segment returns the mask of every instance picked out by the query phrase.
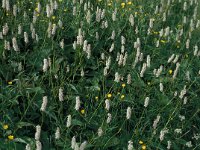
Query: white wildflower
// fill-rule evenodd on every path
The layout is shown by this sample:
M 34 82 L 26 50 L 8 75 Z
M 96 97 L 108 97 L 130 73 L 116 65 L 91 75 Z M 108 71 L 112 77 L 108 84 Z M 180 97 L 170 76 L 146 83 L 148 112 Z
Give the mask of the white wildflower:
M 55 139 L 60 139 L 60 128 L 58 126 L 56 129 L 55 135 Z
M 115 73 L 115 77 L 114 81 L 118 83 L 120 80 L 120 76 L 118 72 Z
M 59 88 L 59 101 L 63 102 L 62 101 L 64 100 L 63 89 L 64 88 Z
M 133 150 L 133 143 L 130 139 L 130 141 L 128 141 L 128 150 Z
M 160 138 L 159 136 L 161 142 L 162 140 L 163 142 L 165 134 L 168 133 L 169 130 L 165 128 L 166 129 L 161 130 L 160 133 Z
M 105 101 L 105 108 L 108 112 L 110 108 L 110 102 L 107 98 Z
M 68 115 L 67 118 L 67 127 L 69 128 L 71 125 L 72 118 L 71 115 Z
M 187 142 L 186 141 L 186 145 L 189 149 L 190 148 L 193 146 L 191 141 Z
M 43 100 L 40 110 L 43 111 L 47 110 L 46 109 L 46 108 L 48 101 L 47 96 L 45 96 L 44 95 Z
M 176 54 L 173 54 L 169 57 L 168 62 L 169 63 L 174 59 L 175 55 Z
M 131 84 L 131 74 L 128 74 L 127 77 L 127 84 Z
M 178 134 L 182 134 L 182 129 L 175 129 L 174 132 Z
M 148 97 L 145 98 L 144 107 L 148 107 L 150 98 Z
M 36 150 L 42 150 L 42 146 L 41 142 L 37 140 L 36 143 Z
M 143 63 L 142 69 L 140 73 L 140 77 L 143 77 L 144 75 L 145 70 L 146 72 L 147 64 L 145 63 Z
M 83 141 L 85 142 L 81 143 L 79 150 L 84 150 L 86 148 L 87 142 L 88 141 Z
M 99 137 L 103 135 L 103 131 L 101 127 L 98 129 L 98 135 Z
M 150 55 L 147 55 L 147 65 L 148 69 L 150 66 L 150 62 L 151 60 Z
M 173 75 L 173 78 L 176 78 L 180 65 L 179 63 L 176 63 L 176 68 Z
M 74 149 L 75 149 L 76 141 L 76 139 L 74 135 L 71 141 L 71 148 Z
M 131 108 L 129 107 L 128 106 L 126 114 L 126 118 L 127 120 L 131 118 Z
M 153 128 L 156 129 L 157 127 L 157 125 L 160 120 L 160 115 L 157 115 L 157 117 L 154 121 L 153 124 Z
M 107 115 L 107 120 L 105 121 L 109 124 L 111 122 L 112 116 L 109 112 Z
M 35 139 L 37 141 L 39 141 L 41 132 L 41 126 L 39 125 L 36 126 Z
M 161 83 L 159 84 L 160 88 L 160 92 L 163 92 L 163 87 L 164 89 L 163 84 L 164 83 Z
M 49 66 L 48 64 L 48 60 L 46 59 L 44 59 L 43 62 L 43 72 L 46 72 Z
M 185 120 L 185 116 L 179 115 L 179 117 L 180 121 L 181 121 Z
M 77 112 L 80 108 L 80 97 L 78 96 L 76 98 L 76 102 L 75 109 Z
M 167 149 L 170 149 L 172 144 L 171 145 L 171 141 L 167 141 Z

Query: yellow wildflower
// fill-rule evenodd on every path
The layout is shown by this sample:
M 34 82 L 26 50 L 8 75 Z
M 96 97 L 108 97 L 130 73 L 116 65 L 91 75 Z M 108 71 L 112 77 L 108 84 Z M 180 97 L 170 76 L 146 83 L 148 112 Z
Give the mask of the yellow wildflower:
M 139 143 L 139 144 L 143 144 L 144 142 L 140 140 Z
M 12 81 L 10 81 L 9 80 L 8 85 L 12 85 Z
M 125 7 L 125 3 L 121 3 L 121 7 L 124 8 Z
M 124 82 L 122 85 L 123 89 L 126 85 Z
M 142 150 L 146 150 L 146 145 L 142 145 Z
M 14 138 L 14 136 L 13 135 L 9 135 L 8 138 L 9 140 L 13 140 Z
M 35 11 L 38 12 L 38 7 L 37 8 L 36 6 Z
M 121 95 L 121 99 L 123 99 L 125 96 L 126 95 Z
M 54 16 L 52 16 L 52 18 L 54 21 L 56 17 Z
M 170 74 L 174 73 L 173 72 L 170 68 L 169 73 Z
M 3 127 L 4 130 L 8 129 L 8 125 L 6 124 L 4 124 Z
M 131 5 L 133 3 L 131 2 L 127 2 L 128 5 Z
M 81 111 L 81 114 L 85 114 L 85 109 L 81 109 L 80 113 Z
M 112 94 L 108 93 L 110 94 L 107 94 L 107 97 L 110 98 L 112 97 Z
M 95 99 L 98 100 L 98 96 L 96 96 Z

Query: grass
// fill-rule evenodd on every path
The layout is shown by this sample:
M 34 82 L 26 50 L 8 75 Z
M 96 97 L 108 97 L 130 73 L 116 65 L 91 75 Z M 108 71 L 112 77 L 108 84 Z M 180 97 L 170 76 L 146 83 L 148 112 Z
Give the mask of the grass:
M 83 2 L 74 0 L 64 1 L 65 0 L 35 2 L 31 1 L 4 0 L 0 2 L 1 7 L 0 12 L 0 80 L 0 149 L 4 150 L 35 149 L 65 150 L 75 149 L 108 150 L 112 149 L 121 150 L 134 150 L 138 149 L 159 150 L 171 149 L 176 150 L 189 149 L 198 150 L 200 146 L 200 104 L 199 100 L 200 90 L 200 65 L 199 61 L 200 53 L 200 35 L 199 6 L 197 0 L 176 1 L 172 0 L 164 1 L 157 0 L 151 1 L 144 0 L 128 1 L 89 1 Z

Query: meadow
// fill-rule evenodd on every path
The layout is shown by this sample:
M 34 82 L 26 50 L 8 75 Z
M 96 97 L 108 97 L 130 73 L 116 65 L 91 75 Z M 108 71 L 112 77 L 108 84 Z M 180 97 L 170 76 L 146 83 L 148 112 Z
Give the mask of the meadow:
M 0 0 L 0 11 L 0 150 L 169 150 L 200 150 L 200 20 L 199 0 L 46 0 L 42 1 L 22 0 Z

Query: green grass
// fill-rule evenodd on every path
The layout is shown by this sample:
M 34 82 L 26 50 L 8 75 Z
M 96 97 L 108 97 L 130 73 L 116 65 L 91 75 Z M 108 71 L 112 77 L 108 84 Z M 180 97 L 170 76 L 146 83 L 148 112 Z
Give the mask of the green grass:
M 55 1 L 41 1 L 41 10 L 37 8 L 39 2 L 20 0 L 11 0 L 10 5 L 10 10 L 0 3 L 0 59 L 0 150 L 8 150 L 35 149 L 39 150 L 38 143 L 42 144 L 42 149 L 58 150 L 83 149 L 85 143 L 85 149 L 98 150 L 134 150 L 138 149 L 149 150 L 163 150 L 168 149 L 179 150 L 200 149 L 200 103 L 199 98 L 200 92 L 199 88 L 200 84 L 200 37 L 200 27 L 196 27 L 200 16 L 200 10 L 197 1 L 190 5 L 191 1 L 170 1 L 169 6 L 165 0 L 163 4 L 158 0 L 152 1 L 140 0 L 124 2 L 120 0 L 111 2 L 103 1 L 87 1 L 83 3 L 63 0 Z M 46 10 L 47 6 L 54 9 L 48 18 Z M 135 24 L 131 27 L 130 18 L 133 14 Z M 74 149 L 71 143 L 74 136 L 76 140 Z M 149 26 L 150 19 L 154 19 L 152 29 Z M 17 7 L 17 16 L 13 14 L 14 9 L 13 5 Z M 184 2 L 187 2 L 187 9 L 183 10 Z M 37 126 L 41 126 L 41 131 L 36 131 Z M 185 15 L 187 23 L 182 23 Z M 174 54 L 174 58 L 169 62 L 169 58 Z M 197 11 L 195 20 L 194 14 L 195 7 Z M 17 46 L 13 42 L 14 37 L 17 41 Z M 43 102 L 46 95 L 48 103 Z M 150 64 L 146 58 L 150 55 Z M 158 11 L 155 15 L 156 6 L 158 6 Z M 162 20 L 166 13 L 166 21 Z M 28 42 L 24 41 L 28 34 Z M 116 20 L 112 20 L 115 18 L 114 11 L 116 11 Z M 83 38 L 82 44 L 77 43 Z M 168 26 L 170 33 L 166 34 Z M 8 32 L 6 32 L 6 23 L 8 27 Z M 190 41 L 187 48 L 186 41 Z M 149 96 L 149 101 L 144 101 Z M 131 112 L 127 113 L 128 107 Z M 113 32 L 115 37 L 111 38 Z M 110 45 L 114 46 L 112 51 Z M 18 46 L 19 51 L 15 51 Z M 163 28 L 163 36 L 161 34 Z

